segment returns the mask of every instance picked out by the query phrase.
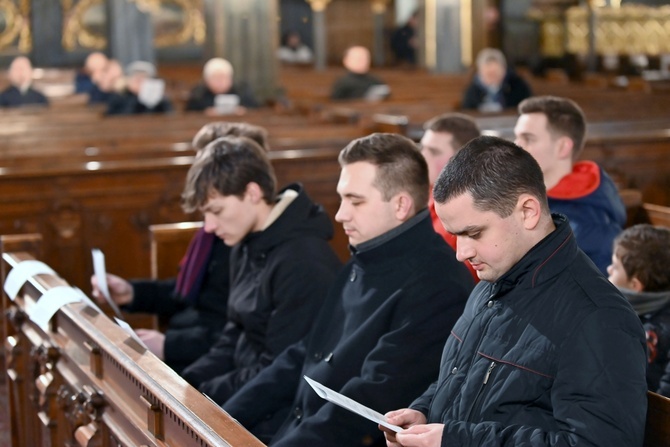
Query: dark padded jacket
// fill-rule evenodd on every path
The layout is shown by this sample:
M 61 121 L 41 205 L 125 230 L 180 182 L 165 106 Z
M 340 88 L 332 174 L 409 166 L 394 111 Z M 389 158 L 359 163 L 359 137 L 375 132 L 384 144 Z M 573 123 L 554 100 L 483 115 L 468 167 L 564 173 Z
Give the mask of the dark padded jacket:
M 294 184 L 286 187 L 282 194 L 290 189 L 299 193 L 277 219 L 263 231 L 251 233 L 231 250 L 231 282 L 228 306 L 228 322 L 219 339 L 209 352 L 183 371 L 182 376 L 188 381 L 219 404 L 223 403 L 243 385 L 271 363 L 286 347 L 298 341 L 307 334 L 341 265 L 340 261 L 330 247 L 328 241 L 333 235 L 332 223 L 322 207 L 313 203 L 300 185 Z
M 303 379 L 305 375 L 382 413 L 406 405 L 436 377 L 441 349 L 453 324 L 461 313 L 474 281 L 463 264 L 457 261 L 453 251 L 433 230 L 427 209 L 395 229 L 357 246 L 351 259 L 337 278 L 309 337 L 302 342 L 290 347 L 271 365 L 224 405 L 224 409 L 265 442 L 272 433 L 272 424 L 283 425 L 272 441 L 272 446 L 365 446 L 383 440 L 383 436 L 374 423 L 325 401 L 318 396 Z
M 532 91 L 527 82 L 513 71 L 508 71 L 503 81 L 500 89 L 496 97 L 497 101 L 503 109 L 516 107 L 522 101 L 532 95 Z M 463 97 L 461 107 L 464 109 L 478 109 L 485 99 L 487 95 L 486 87 L 481 83 L 476 75 L 467 88 Z
M 646 411 L 646 358 L 644 332 L 639 319 L 621 293 L 601 275 L 578 247 L 565 216 L 553 215 L 557 229 L 540 242 L 495 283 L 481 281 L 470 296 L 463 315 L 455 325 L 444 349 L 439 378 L 411 407 L 427 415 L 428 423 L 445 423 L 442 446 L 605 446 L 640 447 L 643 441 Z

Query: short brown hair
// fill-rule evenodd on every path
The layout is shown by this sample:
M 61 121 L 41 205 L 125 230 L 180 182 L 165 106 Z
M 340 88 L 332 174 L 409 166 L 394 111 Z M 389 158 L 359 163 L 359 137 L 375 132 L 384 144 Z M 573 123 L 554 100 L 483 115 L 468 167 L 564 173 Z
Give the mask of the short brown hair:
M 573 161 L 577 159 L 581 153 L 584 145 L 586 130 L 586 121 L 584 113 L 577 103 L 567 98 L 548 96 L 539 96 L 526 99 L 519 104 L 518 109 L 519 114 L 543 113 L 547 118 L 548 131 L 555 136 L 566 136 L 573 141 L 573 148 L 572 157 Z
M 343 166 L 357 162 L 367 162 L 377 166 L 377 173 L 373 184 L 382 194 L 383 199 L 387 201 L 400 192 L 406 192 L 411 196 L 414 202 L 415 212 L 427 207 L 429 191 L 428 168 L 425 160 L 415 143 L 411 140 L 400 135 L 388 133 L 375 133 L 368 136 L 354 140 L 341 151 L 338 158 L 339 164 Z
M 204 205 L 214 192 L 226 196 L 236 196 L 240 198 L 244 196 L 248 184 L 253 182 L 259 185 L 263 193 L 263 198 L 266 203 L 270 204 L 274 203 L 276 195 L 276 181 L 274 172 L 266 153 L 256 142 L 246 137 L 227 136 L 216 140 L 207 145 L 188 171 L 185 187 L 182 196 L 182 207 L 187 212 L 192 212 Z
M 424 130 L 429 130 L 436 133 L 448 133 L 452 135 L 453 139 L 453 147 L 456 153 L 464 145 L 471 140 L 477 137 L 481 134 L 477 124 L 473 118 L 467 115 L 460 113 L 447 113 L 435 117 L 431 119 L 424 124 Z
M 219 138 L 227 136 L 243 136 L 249 138 L 259 144 L 265 151 L 269 151 L 268 134 L 266 130 L 262 127 L 242 122 L 213 122 L 205 125 L 197 132 L 192 141 L 192 146 L 197 150 L 202 150 L 211 142 Z
M 626 229 L 617 236 L 613 243 L 613 251 L 616 257 L 620 260 L 628 279 L 637 278 L 643 286 L 645 292 L 651 292 L 670 291 L 670 251 L 670 229 L 663 227 L 646 224 L 639 224 Z

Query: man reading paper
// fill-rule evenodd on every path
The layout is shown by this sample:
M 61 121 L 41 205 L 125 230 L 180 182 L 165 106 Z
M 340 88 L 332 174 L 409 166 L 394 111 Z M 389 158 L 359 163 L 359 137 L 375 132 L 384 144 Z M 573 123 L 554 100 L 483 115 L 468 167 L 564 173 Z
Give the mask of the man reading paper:
M 419 394 L 436 376 L 441 350 L 453 324 L 462 312 L 465 300 L 473 285 L 473 279 L 463 264 L 456 261 L 455 253 L 433 229 L 428 209 L 428 168 L 415 143 L 401 136 L 390 134 L 374 134 L 352 142 L 340 152 L 339 159 L 342 169 L 337 189 L 342 201 L 335 218 L 342 224 L 350 242 L 352 257 L 335 280 L 308 336 L 300 342 L 289 347 L 270 365 L 223 405 L 224 409 L 262 440 L 273 446 L 368 446 L 384 439 L 376 424 L 320 398 L 303 378 L 303 374 L 375 411 L 385 412 L 411 399 L 413 393 Z

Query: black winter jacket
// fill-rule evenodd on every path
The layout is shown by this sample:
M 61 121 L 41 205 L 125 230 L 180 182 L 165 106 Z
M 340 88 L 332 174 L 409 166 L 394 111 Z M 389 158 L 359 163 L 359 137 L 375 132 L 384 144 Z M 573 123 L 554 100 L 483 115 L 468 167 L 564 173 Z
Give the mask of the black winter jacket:
M 227 321 L 227 307 L 229 291 L 230 249 L 220 239 L 216 238 L 206 267 L 207 269 L 197 299 L 194 303 L 190 303 L 175 294 L 176 279 L 156 281 L 152 280 L 139 280 L 131 281 L 134 291 L 134 298 L 132 304 L 123 308 L 130 312 L 146 312 L 169 318 L 165 334 L 164 351 L 164 361 L 178 373 L 200 357 L 206 354 L 218 339 Z
M 532 90 L 526 81 L 521 77 L 512 71 L 508 71 L 502 83 L 501 88 L 498 94 L 500 103 L 503 109 L 516 107 L 522 101 L 532 95 Z M 466 90 L 464 94 L 461 106 L 462 109 L 478 109 L 483 102 L 487 94 L 486 88 L 478 80 L 475 74 L 475 77 Z
M 333 234 L 331 221 L 322 208 L 311 201 L 299 184 L 286 187 L 300 193 L 274 222 L 263 231 L 251 233 L 231 250 L 231 284 L 228 306 L 228 322 L 219 339 L 209 352 L 183 371 L 182 375 L 186 380 L 219 404 L 224 403 L 243 385 L 269 364 L 288 346 L 304 337 L 309 330 L 341 265 L 328 243 Z
M 406 405 L 437 376 L 440 352 L 453 324 L 461 313 L 466 299 L 473 285 L 473 279 L 463 264 L 456 260 L 454 252 L 433 229 L 428 212 L 424 211 L 399 227 L 358 246 L 349 262 L 338 276 L 308 338 L 286 349 L 271 365 L 224 405 L 224 409 L 264 441 L 283 421 L 283 426 L 272 442 L 272 446 L 364 446 L 383 440 L 383 436 L 374 423 L 325 401 L 318 396 L 301 377 L 306 375 L 382 413 Z
M 595 267 L 577 245 L 566 218 L 561 215 L 553 215 L 558 228 L 540 242 L 495 283 L 483 281 L 477 285 L 444 348 L 439 379 L 410 407 L 426 414 L 428 423 L 445 423 L 442 446 L 642 446 L 646 416 L 645 343 L 642 325 L 626 299 Z

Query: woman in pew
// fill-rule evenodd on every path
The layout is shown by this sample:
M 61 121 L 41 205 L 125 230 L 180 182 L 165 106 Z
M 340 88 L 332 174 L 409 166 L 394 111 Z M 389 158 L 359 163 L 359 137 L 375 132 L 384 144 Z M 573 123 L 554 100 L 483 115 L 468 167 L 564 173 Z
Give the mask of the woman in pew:
M 156 69 L 153 64 L 143 61 L 136 61 L 128 65 L 126 70 L 127 80 L 125 90 L 120 93 L 114 93 L 109 97 L 108 102 L 107 115 L 129 115 L 153 113 L 167 113 L 173 110 L 170 100 L 164 95 L 165 85 L 164 81 L 155 78 L 156 74 Z
M 621 232 L 614 241 L 612 261 L 607 270 L 611 282 L 619 288 L 629 301 L 642 321 L 646 334 L 648 362 L 647 369 L 647 382 L 649 390 L 670 397 L 670 229 L 640 223 Z
M 200 210 L 204 215 L 204 229 L 208 233 L 214 234 L 232 248 L 230 260 L 230 291 L 228 307 L 228 321 L 219 339 L 209 352 L 181 372 L 184 378 L 219 404 L 226 402 L 236 391 L 268 365 L 287 347 L 303 338 L 311 328 L 314 319 L 341 264 L 327 242 L 333 235 L 332 223 L 322 207 L 312 202 L 300 184 L 292 184 L 277 193 L 274 171 L 265 152 L 252 140 L 242 137 L 225 137 L 209 143 L 189 171 L 182 197 L 185 211 Z
M 178 277 L 165 280 L 137 280 L 127 281 L 115 275 L 107 274 L 107 280 L 112 298 L 128 312 L 142 312 L 155 314 L 168 318 L 167 329 L 164 334 L 153 330 L 139 329 L 138 334 L 150 350 L 178 373 L 207 352 L 218 338 L 227 321 L 227 309 L 229 289 L 230 249 L 222 240 L 201 229 L 195 234 L 181 262 Z M 245 123 L 231 123 L 217 122 L 204 125 L 193 139 L 193 147 L 199 151 L 212 141 L 225 136 L 245 136 L 253 140 L 265 150 L 269 150 L 266 129 Z M 94 275 L 91 279 L 93 287 L 93 294 L 98 300 L 103 301 Z

